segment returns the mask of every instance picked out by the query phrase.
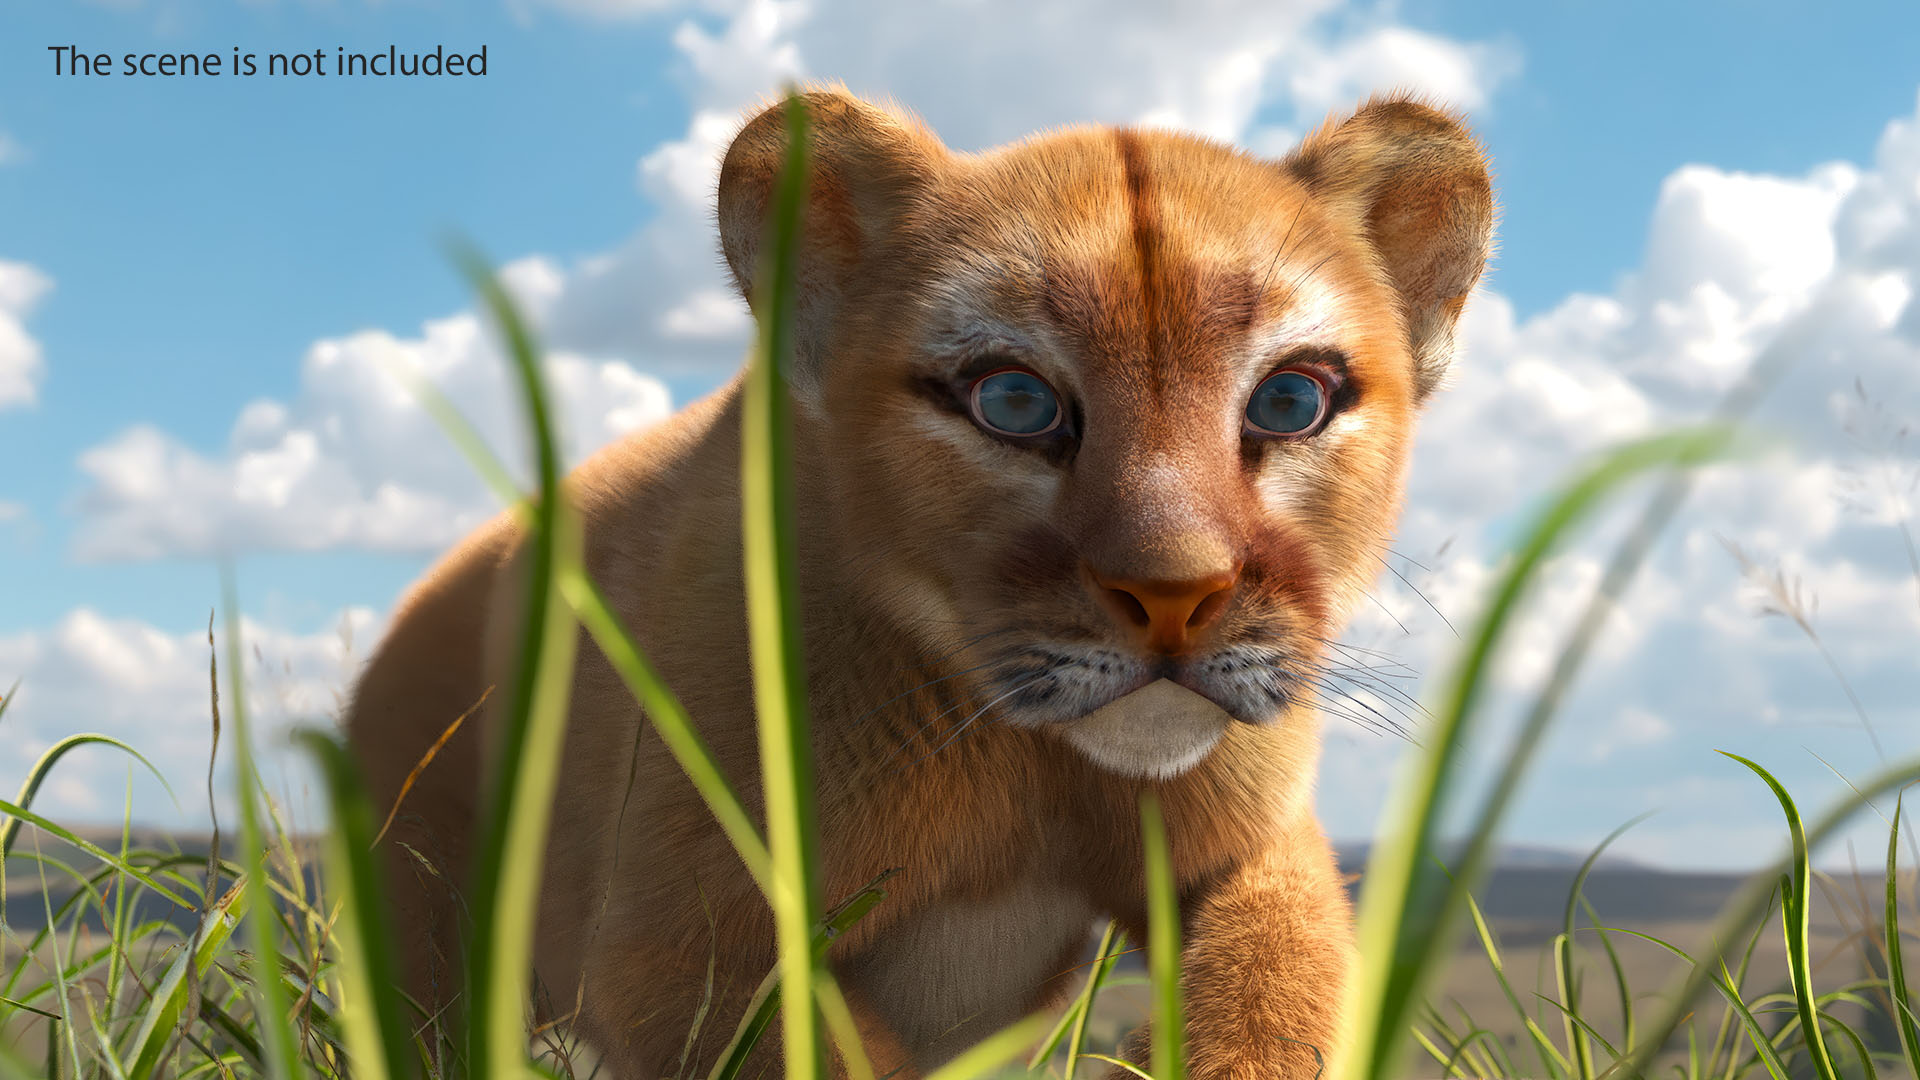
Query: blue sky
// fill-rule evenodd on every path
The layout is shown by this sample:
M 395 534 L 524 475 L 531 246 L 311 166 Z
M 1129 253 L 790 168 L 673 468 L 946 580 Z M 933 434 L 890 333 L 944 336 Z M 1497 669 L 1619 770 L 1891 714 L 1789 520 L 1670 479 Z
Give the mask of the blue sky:
M 1747 359 L 1821 303 L 1885 315 L 1835 318 L 1814 328 L 1836 350 L 1776 396 L 1774 420 L 1805 427 L 1799 456 L 1709 484 L 1626 617 L 1631 641 L 1595 670 L 1593 703 L 1570 717 L 1516 838 L 1575 844 L 1595 839 L 1656 795 L 1676 803 L 1637 851 L 1656 860 L 1751 861 L 1766 852 L 1751 816 L 1767 809 L 1705 750 L 1760 748 L 1817 793 L 1837 783 L 1799 748 L 1813 746 L 1857 772 L 1869 765 L 1844 698 L 1784 620 L 1763 621 L 1715 534 L 1737 535 L 1823 596 L 1821 625 L 1895 746 L 1916 744 L 1913 604 L 1898 549 L 1884 542 L 1900 506 L 1828 507 L 1837 478 L 1898 469 L 1838 436 L 1838 395 L 1862 371 L 1895 415 L 1917 416 L 1911 265 L 1886 251 L 1919 198 L 1896 124 L 1916 122 L 1920 7 L 1857 4 L 1836 15 L 1793 3 L 1242 4 L 1066 3 L 676 2 L 669 0 L 180 3 L 8 4 L 0 20 L 0 266 L 0 309 L 38 353 L 30 400 L 0 400 L 0 677 L 26 677 L 16 723 L 38 744 L 83 724 L 151 737 L 191 762 L 199 720 L 187 691 L 205 661 L 187 648 L 217 594 L 211 551 L 232 546 L 261 639 L 278 644 L 301 710 L 323 708 L 341 667 L 328 648 L 344 612 L 371 635 L 398 592 L 484 503 L 358 372 L 381 350 L 436 358 L 483 419 L 505 407 L 463 331 L 468 301 L 437 246 L 455 228 L 519 269 L 522 292 L 577 369 L 578 449 L 709 389 L 732 370 L 742 323 L 723 298 L 701 187 L 732 117 L 794 72 L 894 95 L 966 149 L 1071 120 L 1178 122 L 1270 153 L 1365 92 L 1404 82 L 1465 106 L 1495 158 L 1504 217 L 1498 263 L 1469 321 L 1461 379 L 1428 425 L 1400 550 L 1427 564 L 1415 578 L 1457 625 L 1471 612 L 1512 510 L 1582 452 L 1657 422 L 1695 416 Z M 486 77 L 439 80 L 55 77 L 49 44 L 102 52 L 379 49 L 489 48 Z M 1335 833 L 1362 834 L 1392 747 L 1335 742 L 1322 802 Z M 1389 583 L 1355 639 L 1387 643 L 1423 670 L 1445 654 L 1448 635 L 1422 602 Z M 76 817 L 116 815 L 118 766 L 101 756 L 50 797 Z M 299 510 L 272 521 L 228 489 L 265 483 Z M 1597 555 L 1564 562 L 1568 603 Z M 415 502 L 382 519 L 381 484 Z M 112 685 L 94 725 L 85 689 Z M 365 500 L 349 522 L 330 491 Z M 0 754 L 0 783 L 30 747 Z M 1232 59 L 1256 76 L 1220 85 Z M 321 372 L 322 342 L 347 359 Z M 1423 557 L 1452 536 L 1447 562 Z

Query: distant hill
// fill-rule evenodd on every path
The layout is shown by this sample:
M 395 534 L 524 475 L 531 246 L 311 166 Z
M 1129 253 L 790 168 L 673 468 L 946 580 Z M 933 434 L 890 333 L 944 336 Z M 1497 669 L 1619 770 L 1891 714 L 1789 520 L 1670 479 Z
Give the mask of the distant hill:
M 1497 847 L 1493 861 L 1494 867 L 1499 870 L 1518 869 L 1557 869 L 1576 870 L 1587 858 L 1588 852 L 1537 845 L 1510 844 Z M 1372 847 L 1371 841 L 1335 842 L 1336 854 L 1340 865 L 1347 873 L 1358 873 L 1363 869 Z M 1596 869 L 1658 871 L 1653 867 L 1627 856 L 1607 853 L 1596 862 Z

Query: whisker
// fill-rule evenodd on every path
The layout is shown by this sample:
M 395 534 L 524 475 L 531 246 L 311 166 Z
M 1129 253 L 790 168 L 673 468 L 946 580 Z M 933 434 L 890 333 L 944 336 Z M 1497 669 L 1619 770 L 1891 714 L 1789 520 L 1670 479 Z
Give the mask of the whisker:
M 998 658 L 925 681 L 882 702 L 850 721 L 856 723 L 869 717 L 897 701 L 939 683 L 993 666 L 1001 661 Z
M 959 739 L 978 718 L 1001 701 L 1013 696 L 1033 684 L 1052 675 L 1052 669 L 1022 682 L 1011 689 L 987 702 L 961 722 L 948 737 L 923 756 L 898 771 L 903 772 L 927 760 Z
M 1384 558 L 1376 556 L 1391 573 L 1423 600 L 1434 613 L 1439 616 L 1456 638 L 1460 636 L 1457 629 L 1428 597 L 1402 573 Z

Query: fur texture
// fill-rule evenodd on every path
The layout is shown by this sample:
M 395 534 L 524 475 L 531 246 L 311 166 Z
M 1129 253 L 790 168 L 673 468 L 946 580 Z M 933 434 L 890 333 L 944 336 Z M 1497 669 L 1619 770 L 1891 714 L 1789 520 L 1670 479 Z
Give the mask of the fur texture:
M 983 154 L 956 154 L 901 112 L 826 89 L 806 95 L 813 140 L 795 384 L 803 600 L 826 890 L 831 902 L 898 866 L 889 897 L 830 953 L 879 1069 L 926 1070 L 1069 984 L 1092 917 L 1112 915 L 1145 940 L 1137 794 L 1151 786 L 1165 805 L 1182 902 L 1194 1077 L 1305 1077 L 1341 1051 L 1339 1004 L 1352 949 L 1348 903 L 1310 802 L 1319 746 L 1314 674 L 1351 608 L 1374 578 L 1398 511 L 1418 407 L 1446 371 L 1455 321 L 1488 255 L 1494 211 L 1484 155 L 1455 117 L 1405 98 L 1383 98 L 1327 125 L 1279 163 L 1171 132 L 1073 127 Z M 602 656 L 583 644 L 543 886 L 536 964 L 545 1015 L 572 1015 L 620 1077 L 704 1073 L 774 956 L 768 906 Z M 757 814 L 759 789 L 741 577 L 738 380 L 657 427 L 607 447 L 571 477 L 586 525 L 589 565 Z M 503 517 L 466 540 L 411 591 L 353 698 L 347 730 L 377 796 L 388 801 L 434 739 L 498 680 L 516 623 L 515 526 Z M 482 709 L 408 793 L 387 850 L 412 993 L 445 1006 L 459 980 L 455 941 L 489 715 Z M 766 205 L 785 144 L 777 105 L 747 123 L 723 162 L 718 224 L 728 265 L 748 299 Z M 992 436 L 968 412 L 971 381 L 1007 365 L 1031 369 L 1054 388 L 1066 417 L 1059 433 L 1028 442 Z M 1243 418 L 1253 389 L 1285 365 L 1323 376 L 1335 406 L 1323 431 L 1296 441 L 1249 436 Z M 1171 691 L 1180 723 L 1151 727 Z M 708 1020 L 689 1039 L 712 971 Z M 1076 749 L 1107 731 L 1113 747 Z

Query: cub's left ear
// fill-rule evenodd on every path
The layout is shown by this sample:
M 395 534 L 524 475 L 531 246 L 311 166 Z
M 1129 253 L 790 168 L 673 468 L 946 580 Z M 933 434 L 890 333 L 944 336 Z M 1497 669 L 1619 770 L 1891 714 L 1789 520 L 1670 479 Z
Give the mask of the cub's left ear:
M 1402 96 L 1371 100 L 1344 122 L 1331 119 L 1287 157 L 1282 165 L 1367 238 L 1401 299 L 1414 365 L 1416 399 L 1423 400 L 1440 385 L 1452 359 L 1454 326 L 1490 255 L 1496 213 L 1486 153 L 1457 117 Z
M 885 280 L 888 246 L 897 224 L 940 172 L 949 155 L 944 145 L 915 120 L 833 88 L 800 94 L 808 125 L 808 184 L 796 270 L 796 356 L 792 379 L 802 393 L 813 385 L 844 314 L 846 302 L 862 281 Z M 760 302 L 753 288 L 773 187 L 785 163 L 788 139 L 785 104 L 774 104 L 747 122 L 728 149 L 718 179 L 718 224 L 724 255 L 738 289 L 757 312 Z

